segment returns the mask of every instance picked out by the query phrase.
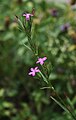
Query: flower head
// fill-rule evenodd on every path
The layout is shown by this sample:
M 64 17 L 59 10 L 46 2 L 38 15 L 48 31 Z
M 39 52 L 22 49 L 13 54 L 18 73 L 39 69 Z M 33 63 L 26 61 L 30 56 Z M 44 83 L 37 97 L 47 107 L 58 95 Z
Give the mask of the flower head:
M 54 17 L 57 17 L 58 15 L 58 11 L 56 9 L 52 9 L 51 11 L 51 15 Z
M 28 73 L 30 74 L 28 75 L 35 76 L 37 72 L 39 72 L 41 71 L 37 68 L 39 67 L 37 67 L 29 69 L 32 71 Z
M 40 63 L 42 66 L 44 63 L 44 62 L 47 58 L 48 57 L 44 57 L 42 58 L 38 58 L 38 61 L 35 63 Z
M 33 16 L 33 14 L 28 13 L 24 13 L 23 16 L 25 16 L 27 21 L 29 21 L 31 16 Z
M 63 32 L 67 31 L 70 26 L 70 24 L 68 23 L 65 24 L 60 27 L 60 28 L 62 32 Z

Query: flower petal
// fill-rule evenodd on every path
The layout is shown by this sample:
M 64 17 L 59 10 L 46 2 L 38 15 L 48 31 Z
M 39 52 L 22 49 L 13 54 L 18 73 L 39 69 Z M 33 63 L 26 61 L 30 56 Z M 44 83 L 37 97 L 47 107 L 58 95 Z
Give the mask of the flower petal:
M 39 63 L 42 65 L 45 63 L 42 61 Z
M 32 72 L 29 72 L 29 75 L 32 75 Z
M 44 57 L 43 60 L 44 61 L 48 58 L 46 57 Z
M 32 72 L 32 76 L 35 76 L 35 72 Z
M 25 12 L 23 15 L 24 16 L 26 16 Z
M 35 67 L 35 70 L 39 69 L 37 68 L 39 67 Z
M 33 72 L 34 70 L 34 68 L 29 69 Z
M 40 61 L 39 60 L 35 63 L 39 63 Z
M 40 72 L 40 70 L 38 69 L 34 72 Z
M 30 72 L 29 75 L 34 76 L 35 76 L 35 72 Z

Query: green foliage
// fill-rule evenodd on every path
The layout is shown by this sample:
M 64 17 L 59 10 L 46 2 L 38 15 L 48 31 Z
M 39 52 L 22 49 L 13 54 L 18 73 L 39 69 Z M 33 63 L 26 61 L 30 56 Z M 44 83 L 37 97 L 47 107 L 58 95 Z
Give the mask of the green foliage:
M 51 94 L 55 97 L 54 93 L 49 91 L 49 89 L 39 89 L 45 86 L 43 81 L 40 78 L 40 81 L 37 77 L 31 78 L 33 77 L 28 76 L 29 68 L 35 64 L 36 60 L 36 59 L 30 50 L 29 51 L 27 47 L 24 46 L 25 43 L 28 47 L 28 41 L 25 32 L 18 31 L 18 25 L 16 21 L 15 16 L 16 15 L 21 19 L 19 20 L 24 20 L 21 14 L 27 11 L 30 12 L 34 6 L 35 10 L 35 16 L 33 17 L 32 32 L 32 39 L 34 44 L 35 42 L 36 46 L 36 52 L 38 52 L 40 57 L 47 56 L 46 66 L 47 66 L 49 73 L 49 79 L 50 81 L 54 86 L 63 100 L 67 103 L 67 107 L 70 109 L 70 104 L 74 110 L 73 112 L 76 113 L 75 107 L 76 105 L 76 97 L 75 93 L 76 89 L 76 21 L 75 19 L 76 9 L 73 10 L 71 6 L 67 4 L 59 4 L 55 3 L 47 2 L 44 0 L 30 0 L 32 1 L 24 0 L 0 0 L 0 119 L 21 120 L 72 120 L 72 118 L 66 113 L 55 103 L 49 98 Z M 67 31 L 63 32 L 61 30 L 61 25 L 65 25 L 63 24 L 68 23 L 71 25 Z M 51 11 L 53 8 L 57 10 L 58 14 L 57 18 L 51 15 Z

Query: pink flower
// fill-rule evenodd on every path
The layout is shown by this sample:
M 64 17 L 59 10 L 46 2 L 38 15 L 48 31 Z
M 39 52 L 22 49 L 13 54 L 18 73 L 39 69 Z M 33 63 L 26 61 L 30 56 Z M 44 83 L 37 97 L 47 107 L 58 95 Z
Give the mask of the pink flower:
M 48 57 L 44 57 L 42 58 L 38 58 L 38 61 L 35 63 L 40 63 L 42 66 L 44 63 L 44 62 L 47 58 Z
M 39 67 L 37 67 L 29 69 L 32 71 L 28 73 L 30 74 L 28 75 L 35 76 L 37 72 L 39 72 L 41 71 L 37 68 Z
M 33 14 L 28 13 L 24 13 L 23 16 L 25 16 L 27 21 L 29 21 L 31 16 L 33 16 Z

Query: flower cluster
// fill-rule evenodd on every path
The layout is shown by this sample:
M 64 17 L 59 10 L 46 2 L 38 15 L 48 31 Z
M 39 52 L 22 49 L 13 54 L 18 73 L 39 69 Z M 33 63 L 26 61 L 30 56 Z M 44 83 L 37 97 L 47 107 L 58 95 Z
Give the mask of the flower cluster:
M 31 68 L 29 74 L 29 75 L 34 76 L 35 76 L 37 72 L 41 72 L 40 71 L 38 67 L 37 65 L 35 68 Z M 43 65 L 47 58 L 48 57 L 44 57 L 42 58 L 38 58 L 37 62 L 36 63 L 36 64 L 40 63 L 38 64 Z

